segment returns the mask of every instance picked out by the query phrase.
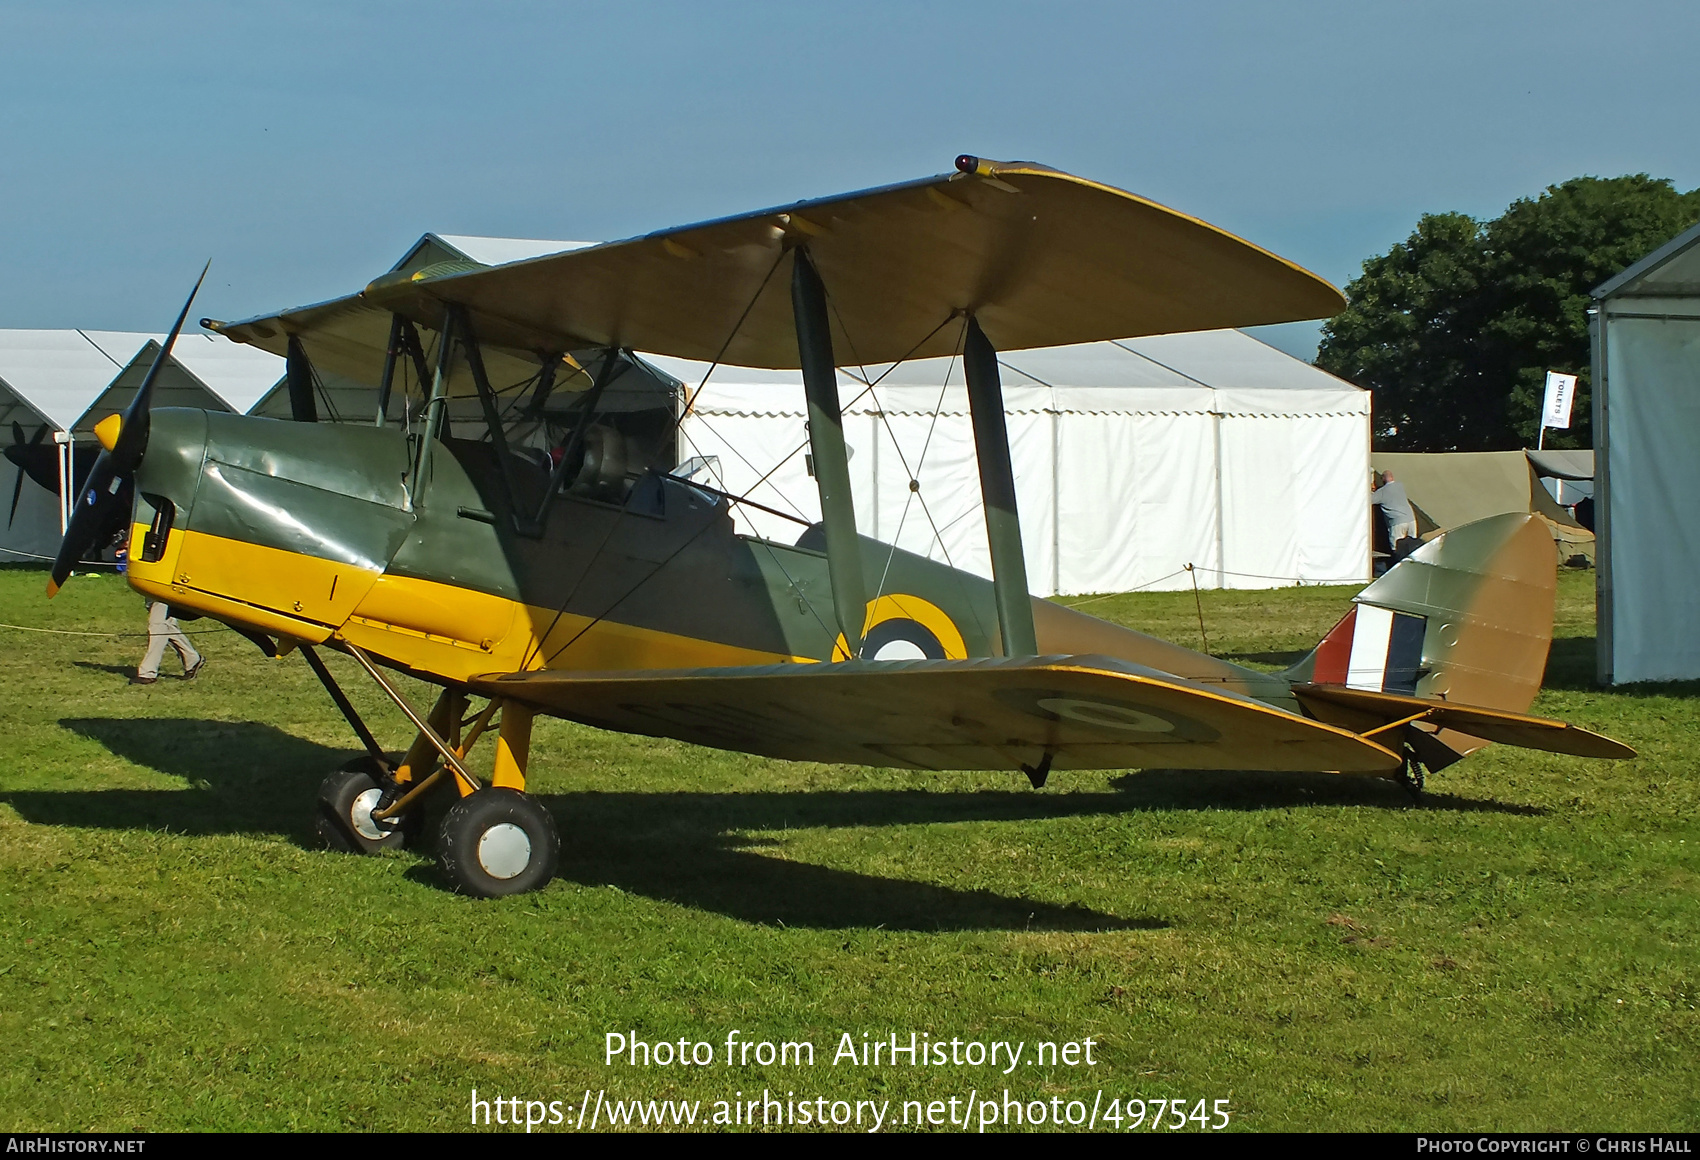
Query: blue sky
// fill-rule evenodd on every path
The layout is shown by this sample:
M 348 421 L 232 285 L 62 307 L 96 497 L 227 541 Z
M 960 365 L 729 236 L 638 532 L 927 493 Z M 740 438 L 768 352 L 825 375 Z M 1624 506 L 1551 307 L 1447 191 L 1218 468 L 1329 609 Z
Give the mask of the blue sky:
M 1127 188 L 1215 222 L 1343 284 L 1366 258 L 1408 235 L 1419 213 L 1456 209 L 1483 217 L 1572 175 L 1644 172 L 1700 186 L 1692 117 L 1700 102 L 1700 5 L 1689 3 L 994 3 L 436 3 L 430 2 L 4 3 L 0 10 L 0 200 L 7 276 L 0 284 L 0 326 L 163 330 L 204 259 L 214 264 L 198 313 L 233 318 L 350 292 L 390 264 L 423 231 L 599 239 L 943 171 L 958 152 L 1036 160 Z M 1299 326 L 1263 336 L 1308 356 L 1316 328 Z

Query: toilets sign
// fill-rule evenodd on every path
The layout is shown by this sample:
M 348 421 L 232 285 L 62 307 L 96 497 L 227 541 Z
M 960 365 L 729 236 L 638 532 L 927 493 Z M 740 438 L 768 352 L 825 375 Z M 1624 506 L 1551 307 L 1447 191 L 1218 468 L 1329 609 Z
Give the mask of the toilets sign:
M 1569 429 L 1577 375 L 1548 371 L 1545 378 L 1545 394 L 1543 407 L 1542 426 L 1546 428 Z

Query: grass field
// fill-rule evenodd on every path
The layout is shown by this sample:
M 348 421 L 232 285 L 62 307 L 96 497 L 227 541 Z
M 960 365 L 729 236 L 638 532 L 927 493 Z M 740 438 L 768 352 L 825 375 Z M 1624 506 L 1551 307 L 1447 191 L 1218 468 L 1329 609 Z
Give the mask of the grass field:
M 469 1125 L 471 1093 L 578 1105 L 586 1089 L 621 1098 L 716 1100 L 770 1091 L 841 1100 L 942 1100 L 1009 1090 L 1018 1099 L 1227 1099 L 1235 1129 L 1700 1129 L 1700 789 L 1700 685 L 1594 689 L 1592 575 L 1565 575 L 1547 687 L 1534 707 L 1636 745 L 1640 760 L 1613 764 L 1493 747 L 1433 777 L 1422 806 L 1382 780 L 1266 774 L 1060 774 L 1037 793 L 1018 775 L 929 775 L 781 763 L 539 721 L 532 770 L 566 844 L 559 879 L 539 894 L 492 904 L 446 893 L 429 861 L 404 853 L 366 860 L 316 849 L 310 811 L 318 782 L 356 746 L 301 660 L 270 661 L 227 631 L 197 636 L 210 664 L 199 681 L 128 686 L 140 639 L 0 631 L 0 717 L 10 753 L 0 779 L 0 1129 L 449 1129 Z M 1349 588 L 1203 594 L 1212 650 L 1267 666 L 1306 650 L 1345 609 Z M 1095 1066 L 858 1067 L 830 1062 L 840 1037 L 916 1032 L 948 1040 L 1095 1041 Z M 140 599 L 113 577 L 78 579 L 49 604 L 39 571 L 0 570 L 0 622 L 97 634 L 144 629 Z M 605 1067 L 604 1034 L 722 1043 L 734 1028 L 746 1039 L 814 1042 L 816 1066 Z M 1086 610 L 1198 647 L 1198 620 L 1190 593 L 1099 598 Z M 392 745 L 405 740 L 399 721 L 344 664 L 345 685 Z

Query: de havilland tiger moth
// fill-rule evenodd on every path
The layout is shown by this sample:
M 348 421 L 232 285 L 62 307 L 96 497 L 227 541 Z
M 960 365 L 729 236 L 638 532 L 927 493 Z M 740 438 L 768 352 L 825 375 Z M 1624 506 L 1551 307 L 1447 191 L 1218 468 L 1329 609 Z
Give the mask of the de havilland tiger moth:
M 1324 280 L 1238 237 L 1136 195 L 1039 165 L 961 157 L 947 174 L 488 267 L 450 260 L 389 274 L 350 297 L 207 329 L 285 357 L 293 421 L 149 406 L 153 385 L 195 297 L 128 409 L 99 425 L 102 446 L 51 572 L 50 595 L 113 529 L 128 523 L 129 584 L 181 614 L 221 620 L 273 655 L 301 652 L 368 751 L 322 786 L 319 828 L 332 845 L 358 853 L 429 842 L 454 888 L 485 898 L 537 889 L 551 877 L 560 846 L 552 816 L 525 788 L 535 714 L 776 758 L 932 770 L 1022 771 L 1039 787 L 1052 771 L 1147 767 L 1355 773 L 1403 779 L 1408 785 L 1490 742 L 1592 757 L 1634 756 L 1623 744 L 1526 712 L 1540 685 L 1551 633 L 1556 564 L 1550 535 L 1528 515 L 1494 517 L 1435 538 L 1368 587 L 1310 655 L 1283 673 L 1256 672 L 1029 596 L 997 358 L 999 351 L 1322 318 L 1344 305 Z M 822 518 L 789 543 L 737 533 L 731 513 L 743 501 L 645 457 L 608 407 L 637 352 L 801 373 Z M 989 581 L 857 533 L 836 370 L 956 355 L 969 398 L 993 574 Z M 415 737 L 398 760 L 381 747 L 317 654 L 320 647 L 347 653 L 410 721 Z M 332 373 L 378 387 L 373 425 L 316 423 L 315 382 Z M 385 673 L 404 672 L 441 688 L 433 707 L 412 706 Z M 474 776 L 467 755 L 486 732 L 495 735 L 490 776 Z M 429 834 L 422 818 L 433 798 L 442 814 Z M 399 391 L 408 421 L 387 419 Z

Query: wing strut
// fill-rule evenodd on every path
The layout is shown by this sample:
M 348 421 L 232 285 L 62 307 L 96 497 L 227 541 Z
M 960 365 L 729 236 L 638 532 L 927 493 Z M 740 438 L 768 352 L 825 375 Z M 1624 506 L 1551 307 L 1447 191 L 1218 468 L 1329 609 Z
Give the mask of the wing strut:
M 433 446 L 446 425 L 446 414 L 448 407 L 448 387 L 455 344 L 459 339 L 454 312 L 445 313 L 439 335 L 437 361 L 426 406 L 422 435 L 414 472 L 413 497 L 415 504 L 422 498 L 431 478 L 430 470 Z
M 391 314 L 391 327 L 381 374 L 375 422 L 376 427 L 381 428 L 385 426 L 392 392 L 397 361 L 403 350 L 403 315 Z
M 994 597 L 999 617 L 1003 655 L 1013 657 L 1038 655 L 1035 627 L 1028 586 L 997 355 L 976 318 L 970 317 L 964 346 L 963 361 L 981 483 L 993 575 Z
M 808 429 L 813 467 L 820 498 L 835 614 L 850 658 L 860 657 L 867 604 L 843 427 L 824 285 L 803 247 L 793 249 L 792 297 L 799 356 L 809 415 Z
M 312 371 L 302 341 L 298 335 L 292 334 L 288 338 L 286 358 L 286 377 L 292 420 L 300 422 L 317 422 L 317 417 L 312 378 Z

